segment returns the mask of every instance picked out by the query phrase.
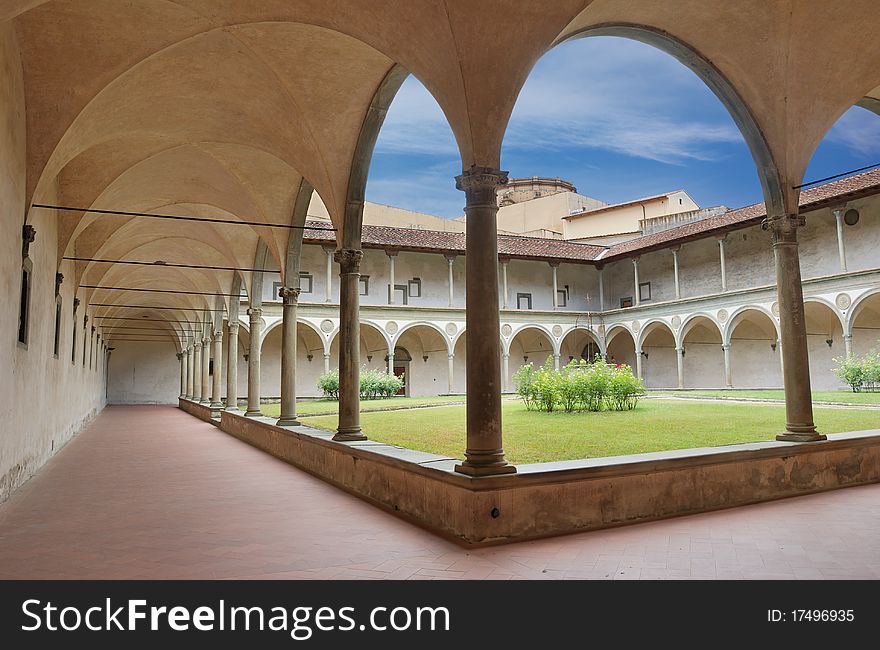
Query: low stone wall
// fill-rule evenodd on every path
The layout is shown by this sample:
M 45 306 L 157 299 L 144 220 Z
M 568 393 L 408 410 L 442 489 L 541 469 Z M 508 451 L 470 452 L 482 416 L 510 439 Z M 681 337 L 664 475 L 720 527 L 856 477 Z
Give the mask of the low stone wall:
M 632 456 L 518 466 L 518 474 L 486 478 L 470 478 L 453 472 L 456 460 L 373 442 L 338 443 L 331 440 L 331 434 L 306 427 L 280 428 L 267 418 L 253 418 L 222 411 L 221 430 L 356 495 L 438 533 L 469 545 L 498 543 L 608 527 L 706 511 L 880 481 L 880 430 L 830 435 L 828 441 L 806 444 L 770 442 L 646 454 Z
M 179 408 L 192 415 L 207 422 L 217 425 L 221 410 L 216 408 L 213 409 L 206 405 L 188 399 L 180 398 L 178 402 Z

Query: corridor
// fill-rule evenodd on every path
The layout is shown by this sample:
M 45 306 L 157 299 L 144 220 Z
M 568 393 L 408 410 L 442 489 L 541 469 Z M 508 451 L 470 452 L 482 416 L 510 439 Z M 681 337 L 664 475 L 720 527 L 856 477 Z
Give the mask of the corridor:
M 147 578 L 209 579 L 213 578 L 526 579 L 569 578 L 608 579 L 735 578 L 880 578 L 880 484 L 633 526 L 476 550 L 464 549 L 382 511 L 268 455 L 171 406 L 107 407 L 90 427 L 74 439 L 0 507 L 0 578 L 40 579 Z

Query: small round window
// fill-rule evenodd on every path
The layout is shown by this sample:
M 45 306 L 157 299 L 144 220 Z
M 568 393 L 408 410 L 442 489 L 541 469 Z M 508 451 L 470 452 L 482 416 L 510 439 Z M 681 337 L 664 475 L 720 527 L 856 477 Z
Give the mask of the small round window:
M 859 211 L 855 209 L 850 209 L 845 212 L 844 217 L 844 221 L 847 225 L 852 226 L 856 225 L 859 221 L 860 217 Z

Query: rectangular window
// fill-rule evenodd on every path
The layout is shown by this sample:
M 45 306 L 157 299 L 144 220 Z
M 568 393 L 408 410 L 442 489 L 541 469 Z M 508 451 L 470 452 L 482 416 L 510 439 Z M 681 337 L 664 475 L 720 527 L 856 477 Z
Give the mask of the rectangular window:
M 61 321 L 62 305 L 60 299 L 56 303 L 56 307 L 54 331 L 54 356 L 57 360 L 59 356 L 61 325 Z
M 625 308 L 632 307 L 633 305 L 633 298 L 631 297 L 624 297 L 626 298 L 621 298 L 619 304 L 620 304 L 620 308 Z
M 369 275 L 361 275 L 359 279 L 359 286 L 360 292 L 359 292 L 361 296 L 369 296 Z
M 564 287 L 566 288 L 557 291 L 557 307 L 563 307 L 567 306 L 568 294 L 568 287 Z
M 280 300 L 279 294 L 279 290 L 283 287 L 281 282 L 273 282 L 272 289 L 272 294 L 270 298 L 272 300 Z
M 421 297 L 421 278 L 414 278 L 408 281 L 408 291 L 409 297 Z
M 313 277 L 311 273 L 302 271 L 299 274 L 299 286 L 301 293 L 305 294 L 313 292 Z
M 404 305 L 408 304 L 408 285 L 395 285 L 394 290 L 394 294 L 395 304 Z M 391 285 L 388 285 L 388 292 L 389 304 L 391 304 Z
M 30 292 L 30 284 L 32 265 L 30 259 L 25 259 L 23 262 L 21 280 L 21 289 L 19 310 L 18 342 L 26 347 L 28 341 L 29 312 Z
M 517 293 L 517 309 L 524 310 L 532 310 L 532 295 L 529 293 Z
M 651 282 L 639 283 L 639 295 L 640 301 L 651 301 Z

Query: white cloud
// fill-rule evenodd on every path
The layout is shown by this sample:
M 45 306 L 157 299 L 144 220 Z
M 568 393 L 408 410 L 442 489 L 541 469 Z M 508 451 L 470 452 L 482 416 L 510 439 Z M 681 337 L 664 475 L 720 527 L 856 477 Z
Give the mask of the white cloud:
M 868 110 L 857 107 L 853 107 L 846 112 L 831 129 L 826 137 L 828 141 L 843 145 L 857 155 L 877 157 L 871 162 L 880 162 L 880 117 Z

